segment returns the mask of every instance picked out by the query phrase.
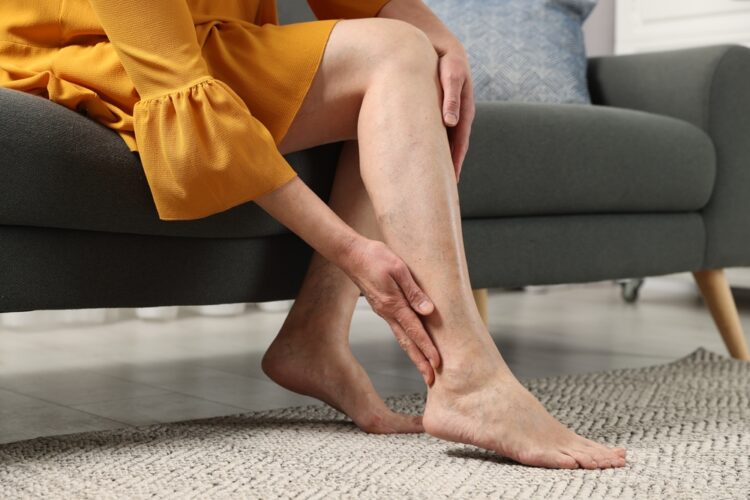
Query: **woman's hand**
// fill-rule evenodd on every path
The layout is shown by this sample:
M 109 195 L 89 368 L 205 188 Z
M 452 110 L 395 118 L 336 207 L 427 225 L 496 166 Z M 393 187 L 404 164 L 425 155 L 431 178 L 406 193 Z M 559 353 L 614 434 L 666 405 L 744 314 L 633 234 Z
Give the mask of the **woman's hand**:
M 439 74 L 444 96 L 442 107 L 443 123 L 447 127 L 452 159 L 456 176 L 458 182 L 464 159 L 468 150 L 470 132 L 475 113 L 474 99 L 468 58 L 462 44 L 422 0 L 391 0 L 378 12 L 378 17 L 397 19 L 407 22 L 421 29 L 429 38 L 439 57 Z
M 386 320 L 394 332 L 399 343 L 422 373 L 428 386 L 433 384 L 435 376 L 434 370 L 441 364 L 437 349 L 417 314 L 428 315 L 434 311 L 434 305 L 415 282 L 406 264 L 382 242 L 367 239 L 355 231 L 343 221 L 297 176 L 287 183 L 271 192 L 256 198 L 255 202 L 269 214 L 296 234 L 327 259 L 345 272 L 361 290 L 376 313 Z
M 442 107 L 443 121 L 448 131 L 451 152 L 457 183 L 460 177 L 461 168 L 468 149 L 471 127 L 475 114 L 475 108 L 470 68 L 465 50 L 457 39 L 442 52 L 438 48 L 439 62 L 439 76 L 443 91 L 443 103 Z
M 428 315 L 434 311 L 434 305 L 413 279 L 411 272 L 406 264 L 382 242 L 361 237 L 353 241 L 347 256 L 343 259 L 342 268 L 361 290 L 374 311 L 388 323 L 402 348 L 421 372 L 428 386 L 432 385 L 435 375 L 434 370 L 440 365 L 440 357 L 436 347 L 417 314 Z

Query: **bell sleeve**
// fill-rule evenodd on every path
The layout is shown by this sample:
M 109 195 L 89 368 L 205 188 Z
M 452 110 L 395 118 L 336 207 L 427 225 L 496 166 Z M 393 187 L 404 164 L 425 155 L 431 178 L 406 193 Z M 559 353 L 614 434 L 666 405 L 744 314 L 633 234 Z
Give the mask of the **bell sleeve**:
M 390 0 L 308 0 L 308 4 L 318 19 L 336 19 L 340 18 L 345 19 L 376 17 L 379 12 Z
M 140 157 L 160 220 L 185 220 L 202 218 L 254 199 L 283 185 L 297 175 L 278 150 L 272 135 L 260 121 L 253 117 L 243 100 L 225 83 L 211 76 L 202 55 L 187 0 L 89 0 L 107 36 L 140 97 L 134 108 L 134 131 Z

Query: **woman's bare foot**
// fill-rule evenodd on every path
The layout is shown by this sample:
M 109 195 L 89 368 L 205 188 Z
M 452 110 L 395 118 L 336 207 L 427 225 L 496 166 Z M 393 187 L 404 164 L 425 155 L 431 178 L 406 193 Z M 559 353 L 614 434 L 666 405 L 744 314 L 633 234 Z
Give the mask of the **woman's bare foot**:
M 484 354 L 473 358 L 473 362 L 462 369 L 446 367 L 438 377 L 435 384 L 429 389 L 423 421 L 426 432 L 436 437 L 452 441 L 475 445 L 493 451 L 523 464 L 552 468 L 582 468 L 590 469 L 625 466 L 625 449 L 608 447 L 594 442 L 576 434 L 556 420 L 529 391 L 518 382 L 500 356 Z M 489 358 L 488 363 L 478 363 L 476 359 Z
M 364 369 L 345 343 L 337 339 L 325 339 L 311 331 L 294 330 L 285 326 L 265 353 L 262 363 L 263 372 L 280 385 L 292 391 L 321 400 L 350 417 L 355 424 L 365 432 L 381 434 L 396 433 L 424 433 L 421 416 L 404 415 L 391 411 L 377 393 Z

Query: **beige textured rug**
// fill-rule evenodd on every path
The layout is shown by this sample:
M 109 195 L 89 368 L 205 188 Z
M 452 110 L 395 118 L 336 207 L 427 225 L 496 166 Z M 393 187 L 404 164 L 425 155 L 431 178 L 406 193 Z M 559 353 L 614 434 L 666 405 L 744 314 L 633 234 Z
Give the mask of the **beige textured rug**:
M 732 360 L 701 349 L 669 365 L 531 380 L 525 383 L 559 419 L 590 438 L 628 447 L 629 464 L 624 468 L 599 471 L 575 470 L 552 470 L 522 466 L 475 448 L 441 441 L 426 435 L 375 436 L 360 432 L 335 411 L 320 407 L 300 407 L 181 423 L 38 439 L 0 446 L 0 498 L 288 498 L 668 498 L 748 498 L 750 488 L 750 363 Z M 388 399 L 391 405 L 403 411 L 419 412 L 423 406 L 423 394 Z

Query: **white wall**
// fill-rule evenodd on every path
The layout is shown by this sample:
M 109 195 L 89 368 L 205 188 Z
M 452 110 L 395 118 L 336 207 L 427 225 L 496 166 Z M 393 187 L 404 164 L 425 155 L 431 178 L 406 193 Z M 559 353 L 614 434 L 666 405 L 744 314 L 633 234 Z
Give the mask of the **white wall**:
M 616 45 L 615 49 L 617 53 L 631 53 L 730 43 L 737 43 L 750 46 L 750 0 L 618 0 L 616 8 Z
M 615 43 L 615 0 L 600 0 L 598 4 L 585 23 L 583 27 L 585 38 L 587 53 L 590 56 L 609 55 L 614 53 Z

